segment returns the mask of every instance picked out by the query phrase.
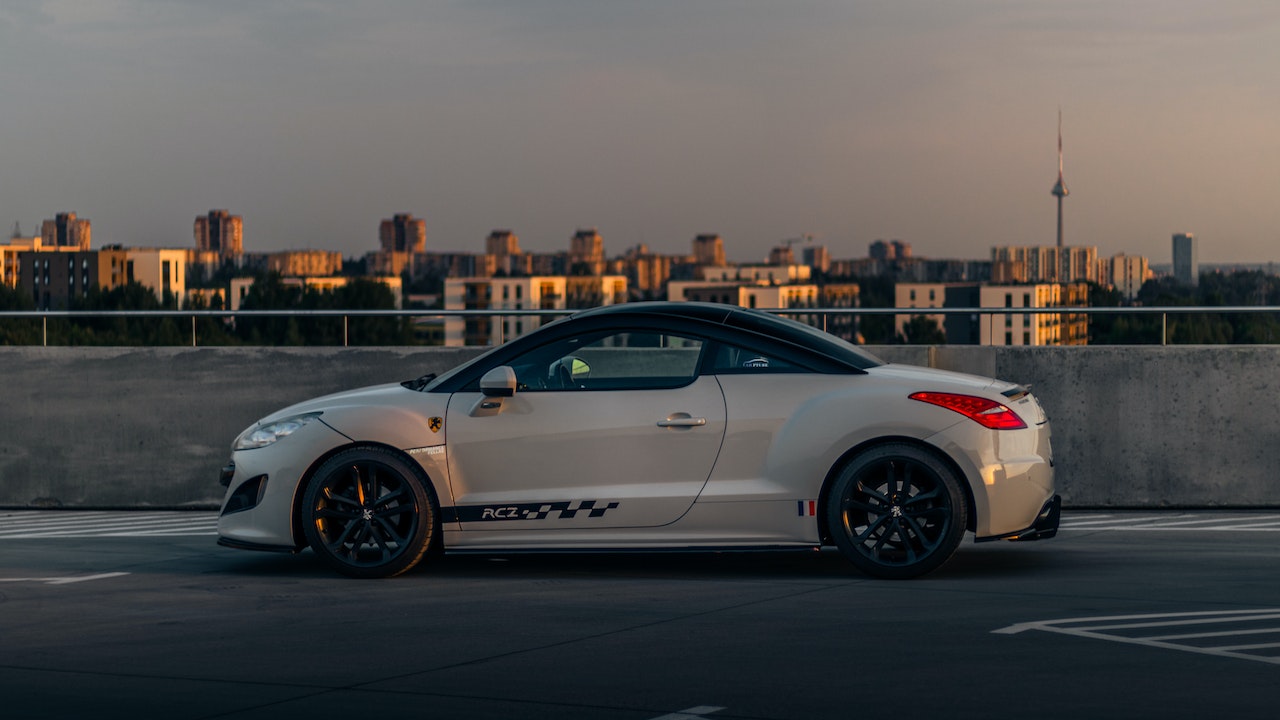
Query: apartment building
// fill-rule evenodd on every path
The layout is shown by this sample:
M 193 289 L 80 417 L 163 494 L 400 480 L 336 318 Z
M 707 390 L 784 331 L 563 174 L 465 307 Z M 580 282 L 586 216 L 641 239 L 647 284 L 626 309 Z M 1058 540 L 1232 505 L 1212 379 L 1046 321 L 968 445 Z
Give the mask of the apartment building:
M 983 314 L 979 316 L 979 343 L 983 345 L 1016 346 L 1086 345 L 1088 341 L 1088 326 L 1087 315 L 1080 313 L 1012 313 L 1008 314 Z M 979 307 L 1030 308 L 1088 307 L 1088 286 L 1084 283 L 1044 283 L 1028 285 L 984 285 L 979 290 Z
M 74 298 L 82 297 L 95 287 L 108 290 L 134 281 L 152 290 L 161 302 L 169 296 L 180 306 L 186 294 L 186 267 L 187 253 L 186 249 L 128 248 L 109 246 L 98 251 L 61 247 L 52 251 L 42 248 L 17 252 L 17 268 L 14 286 L 30 294 L 37 309 L 67 309 Z
M 1096 247 L 1016 246 L 992 247 L 992 261 L 991 282 L 996 283 L 1059 283 L 1098 282 L 1098 255 Z
M 621 303 L 627 300 L 627 279 L 617 275 L 591 276 L 557 276 L 446 278 L 444 285 L 444 310 L 524 311 L 576 309 Z M 446 346 L 478 346 L 496 345 L 529 332 L 555 319 L 558 315 L 519 314 L 505 316 L 495 315 L 451 316 L 445 319 L 444 337 Z
M 1014 313 L 1004 314 L 976 313 L 912 313 L 895 315 L 895 332 L 902 336 L 909 320 L 922 315 L 930 319 L 944 332 L 948 344 L 972 344 L 1014 346 L 1087 345 L 1087 315 L 1074 313 Z M 1056 283 L 999 285 L 975 283 L 900 283 L 895 286 L 895 308 L 1027 308 L 1086 307 L 1088 303 L 1088 286 L 1084 283 Z

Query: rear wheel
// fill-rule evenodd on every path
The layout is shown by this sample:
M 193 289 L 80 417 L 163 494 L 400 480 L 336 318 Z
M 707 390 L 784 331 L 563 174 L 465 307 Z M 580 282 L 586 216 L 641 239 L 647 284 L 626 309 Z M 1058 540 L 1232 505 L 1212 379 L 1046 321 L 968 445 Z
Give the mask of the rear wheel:
M 894 443 L 875 447 L 857 456 L 847 464 L 831 487 L 826 509 L 828 525 L 835 543 L 849 561 L 870 576 L 891 579 L 903 579 L 920 576 L 937 568 L 949 559 L 958 547 L 966 528 L 967 514 L 962 491 L 954 471 L 931 453 L 910 444 Z
M 306 538 L 316 554 L 342 574 L 362 578 L 390 577 L 405 572 L 420 561 L 432 543 L 438 512 L 425 479 L 415 466 L 398 454 L 383 448 L 357 447 L 339 453 L 324 463 L 315 473 L 304 494 L 302 516 Z

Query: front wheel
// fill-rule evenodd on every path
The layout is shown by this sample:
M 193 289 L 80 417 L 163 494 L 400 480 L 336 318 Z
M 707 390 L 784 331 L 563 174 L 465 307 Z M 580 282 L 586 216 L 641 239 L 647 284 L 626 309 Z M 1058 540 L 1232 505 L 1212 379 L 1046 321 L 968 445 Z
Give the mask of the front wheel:
M 875 447 L 853 458 L 843 469 L 831 487 L 826 506 L 828 526 L 835 544 L 852 564 L 868 575 L 889 579 L 907 579 L 928 573 L 945 563 L 958 548 L 967 524 L 967 513 L 962 491 L 954 471 L 933 454 L 913 445 L 894 443 Z
M 338 453 L 323 464 L 312 477 L 303 498 L 302 519 L 308 544 L 325 562 L 344 575 L 361 578 L 391 577 L 407 571 L 422 559 L 435 535 L 436 506 L 420 472 L 400 455 L 383 448 L 357 447 Z

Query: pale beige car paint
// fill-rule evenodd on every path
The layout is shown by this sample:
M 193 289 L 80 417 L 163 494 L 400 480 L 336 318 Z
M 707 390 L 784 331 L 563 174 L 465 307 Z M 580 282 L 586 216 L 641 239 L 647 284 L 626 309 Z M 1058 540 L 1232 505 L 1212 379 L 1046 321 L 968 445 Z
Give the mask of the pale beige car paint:
M 594 393 L 610 402 L 584 402 L 584 392 L 520 392 L 511 397 L 488 399 L 503 404 L 499 413 L 472 414 L 482 396 L 478 393 L 456 393 L 450 402 L 446 422 L 450 483 L 457 505 L 476 505 L 587 500 L 618 501 L 620 506 L 597 518 L 575 518 L 571 523 L 550 519 L 485 524 L 484 532 L 549 531 L 563 528 L 648 527 L 672 524 L 686 512 L 702 490 L 720 451 L 725 425 L 725 402 L 715 377 L 706 376 L 683 388 Z M 664 422 L 683 421 L 679 424 L 663 426 Z

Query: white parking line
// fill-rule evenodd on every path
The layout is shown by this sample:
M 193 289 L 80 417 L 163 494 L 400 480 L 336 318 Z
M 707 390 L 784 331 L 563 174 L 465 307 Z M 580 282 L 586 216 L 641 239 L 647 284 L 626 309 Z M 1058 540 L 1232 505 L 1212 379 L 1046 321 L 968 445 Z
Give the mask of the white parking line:
M 0 540 L 11 539 L 120 537 L 193 536 L 216 536 L 217 512 L 166 511 L 162 512 L 108 511 L 17 511 L 0 514 Z
M 1081 527 L 1096 525 L 1115 524 L 1121 520 L 1121 516 L 1112 515 L 1089 520 L 1063 518 L 1062 526 Z M 1161 515 L 1145 517 L 1141 516 L 1131 516 L 1123 517 L 1123 522 L 1127 524 L 1164 521 L 1174 519 L 1190 517 L 1189 515 L 1182 514 L 1178 515 Z
M 61 577 L 27 578 L 0 578 L 0 582 L 11 582 L 15 583 L 22 582 L 42 583 L 52 585 L 62 585 L 92 581 L 128 575 L 131 573 L 123 572 L 111 572 L 85 576 Z
M 1227 639 L 1240 636 L 1280 633 L 1280 613 L 1280 607 L 1250 610 L 1214 611 L 1070 618 L 1021 623 L 994 630 L 993 634 L 1016 634 L 1031 630 L 1069 635 L 1107 641 L 1247 660 L 1280 665 L 1280 656 L 1250 652 L 1280 647 L 1280 643 L 1266 643 L 1249 645 L 1231 644 L 1203 646 L 1178 643 L 1171 640 L 1201 639 L 1213 637 Z M 1115 632 L 1162 628 L 1170 628 L 1207 624 L 1234 624 L 1239 626 L 1231 630 L 1207 633 L 1181 634 L 1163 634 L 1121 633 Z M 1264 622 L 1264 627 L 1249 627 Z
M 1156 531 L 1209 532 L 1280 532 L 1280 515 L 1240 512 L 1236 513 L 1183 513 L 1153 516 L 1145 514 L 1123 514 L 1076 516 L 1065 514 L 1059 529 L 1065 531 L 1115 531 L 1138 532 Z
M 703 716 L 717 712 L 727 708 L 714 706 L 699 706 L 654 718 L 651 720 L 701 720 Z

